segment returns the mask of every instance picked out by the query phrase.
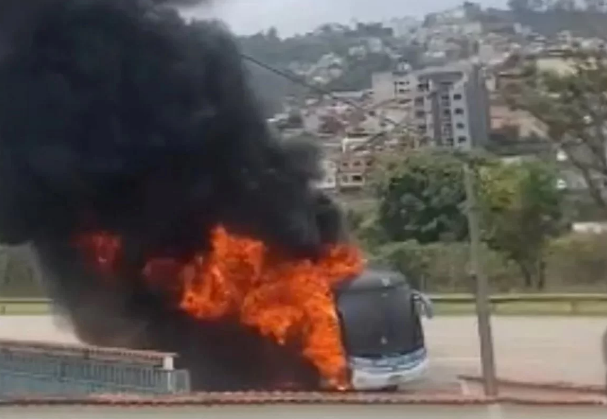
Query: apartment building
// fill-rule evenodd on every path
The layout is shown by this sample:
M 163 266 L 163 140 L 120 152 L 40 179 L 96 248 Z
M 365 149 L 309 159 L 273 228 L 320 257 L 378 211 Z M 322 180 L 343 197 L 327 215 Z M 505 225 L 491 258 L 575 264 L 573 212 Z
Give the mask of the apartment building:
M 411 72 L 397 71 L 373 74 L 373 99 L 376 104 L 394 101 L 409 108 L 412 128 L 423 137 L 427 145 L 468 149 L 474 147 L 485 145 L 488 139 L 490 125 L 489 100 L 483 70 L 478 64 L 463 62 L 440 67 L 433 67 Z
M 341 191 L 355 190 L 359 190 L 365 186 L 367 182 L 367 178 L 373 164 L 373 157 L 371 153 L 345 153 L 340 156 L 338 164 L 338 178 L 337 182 L 338 186 Z
M 372 168 L 373 162 L 372 154 L 367 152 L 353 153 L 346 152 L 330 156 L 326 156 L 322 162 L 323 178 L 314 184 L 316 188 L 329 192 L 344 192 L 361 190 L 367 184 L 369 172 Z

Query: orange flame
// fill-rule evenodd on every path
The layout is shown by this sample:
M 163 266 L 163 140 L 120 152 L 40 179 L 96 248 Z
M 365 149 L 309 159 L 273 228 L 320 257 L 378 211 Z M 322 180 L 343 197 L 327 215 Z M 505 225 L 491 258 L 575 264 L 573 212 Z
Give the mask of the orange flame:
M 228 234 L 221 226 L 214 230 L 212 238 L 213 252 L 197 258 L 182 269 L 181 278 L 185 286 L 181 307 L 197 318 L 217 318 L 232 314 L 238 315 L 243 323 L 258 329 L 261 334 L 272 338 L 282 345 L 295 338 L 301 338 L 303 346 L 303 355 L 312 361 L 324 377 L 335 386 L 346 386 L 346 362 L 331 288 L 335 284 L 359 272 L 362 268 L 362 259 L 358 249 L 344 245 L 332 247 L 322 259 L 314 263 L 309 260 L 274 260 L 262 242 Z
M 220 225 L 211 234 L 211 252 L 198 254 L 189 262 L 181 266 L 171 259 L 155 259 L 148 261 L 143 273 L 152 285 L 158 286 L 158 280 L 166 280 L 168 271 L 170 279 L 177 279 L 181 287 L 180 307 L 195 318 L 204 319 L 218 319 L 226 317 L 237 317 L 242 323 L 258 330 L 261 335 L 273 339 L 280 344 L 299 344 L 302 348 L 302 354 L 312 362 L 327 381 L 336 388 L 348 388 L 347 367 L 332 291 L 334 285 L 360 272 L 363 267 L 362 256 L 357 248 L 347 245 L 337 245 L 329 248 L 323 257 L 316 261 L 281 258 L 271 253 L 261 241 L 230 234 Z M 103 249 L 116 249 L 115 244 L 120 245 L 120 240 L 104 233 L 93 236 L 105 238 L 107 247 L 100 246 L 97 238 L 78 242 L 89 245 L 87 250 L 98 255 L 97 261 L 109 260 Z

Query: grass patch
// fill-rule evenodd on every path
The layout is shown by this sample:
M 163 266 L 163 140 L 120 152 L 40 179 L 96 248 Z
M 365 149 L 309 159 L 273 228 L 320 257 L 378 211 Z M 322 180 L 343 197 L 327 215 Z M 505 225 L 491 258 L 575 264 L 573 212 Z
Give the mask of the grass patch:
M 51 308 L 50 304 L 40 303 L 0 303 L 0 315 L 47 315 L 51 313 Z
M 513 316 L 517 315 L 538 316 L 566 316 L 570 315 L 589 316 L 607 316 L 607 301 L 603 302 L 578 302 L 573 305 L 569 302 L 556 302 L 548 301 L 532 302 L 523 301 L 519 302 L 506 302 L 492 305 L 492 313 L 498 315 Z M 44 303 L 0 303 L 0 315 L 46 315 L 51 314 L 51 305 Z M 439 316 L 460 315 L 471 315 L 475 313 L 475 304 L 471 302 L 459 302 L 455 303 L 441 302 L 434 302 L 434 313 Z
M 492 305 L 492 313 L 498 315 L 517 315 L 540 316 L 544 315 L 549 316 L 565 316 L 569 315 L 590 316 L 603 316 L 607 315 L 607 302 L 578 302 L 573 306 L 568 302 L 554 302 L 550 301 L 534 302 L 509 302 Z M 436 315 L 467 315 L 474 314 L 476 309 L 474 303 L 447 303 L 441 302 L 434 305 Z

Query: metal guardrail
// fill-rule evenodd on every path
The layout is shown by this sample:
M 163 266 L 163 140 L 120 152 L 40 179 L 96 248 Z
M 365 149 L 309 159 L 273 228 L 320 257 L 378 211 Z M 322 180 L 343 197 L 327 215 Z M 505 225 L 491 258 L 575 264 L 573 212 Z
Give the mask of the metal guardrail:
M 135 350 L 131 349 L 90 346 L 75 344 L 7 339 L 0 339 L 0 360 L 4 353 L 15 353 L 20 355 L 41 356 L 52 354 L 54 356 L 59 356 L 67 358 L 75 358 L 96 359 L 97 361 L 112 362 L 127 362 L 130 364 L 153 368 L 165 368 L 169 369 L 173 368 L 174 363 L 175 353 L 146 350 Z
M 580 306 L 590 303 L 603 303 L 607 304 L 607 294 L 598 294 L 554 293 L 543 293 L 531 294 L 513 293 L 511 294 L 498 294 L 490 296 L 490 302 L 493 309 L 497 308 L 500 304 L 519 303 L 556 303 L 569 304 L 572 312 L 578 312 Z M 50 300 L 42 298 L 4 298 L 0 297 L 0 315 L 24 312 L 43 312 L 47 311 L 51 304 Z M 429 296 L 435 305 L 463 305 L 475 303 L 475 298 L 473 294 L 430 294 Z M 29 307 L 37 307 L 37 309 L 30 311 L 25 309 Z
M 558 303 L 559 304 L 569 306 L 569 313 L 574 314 L 582 312 L 581 308 L 590 304 L 603 303 L 607 308 L 607 294 L 578 294 L 568 293 L 514 294 L 503 294 L 493 295 L 489 297 L 491 308 L 493 312 L 499 312 L 499 307 L 509 304 L 533 304 L 538 306 Z M 471 294 L 444 294 L 431 296 L 433 303 L 440 306 L 441 304 L 454 306 L 475 304 L 475 296 Z
M 512 294 L 498 294 L 490 296 L 490 302 L 495 303 L 524 302 L 567 302 L 571 301 L 594 302 L 607 302 L 607 294 L 585 294 L 563 293 L 554 293 L 522 294 L 514 293 Z M 467 303 L 474 302 L 475 298 L 473 294 L 436 294 L 430 296 L 434 302 L 455 303 Z
M 104 393 L 157 394 L 181 394 L 190 392 L 189 373 L 185 370 L 174 370 L 172 362 L 152 363 L 149 358 L 157 353 L 153 352 L 148 357 L 143 351 L 125 351 L 123 356 L 119 357 L 116 349 L 82 347 L 80 352 L 70 346 L 44 343 L 45 350 L 41 352 L 41 346 L 31 342 L 32 347 L 18 342 L 0 340 L 0 398 L 7 397 L 39 395 L 41 396 L 80 395 Z M 110 355 L 104 357 L 104 351 Z M 137 356 L 143 358 L 138 361 Z
M 0 297 L 0 315 L 24 312 L 27 311 L 29 315 L 32 312 L 37 313 L 39 310 L 41 314 L 49 310 L 51 305 L 51 300 L 44 298 L 6 298 Z M 11 308 L 15 308 L 15 310 L 11 310 Z M 29 308 L 29 310 L 23 310 L 27 308 Z M 32 308 L 37 308 L 33 310 Z
M 186 394 L 190 392 L 188 372 L 183 370 L 173 371 L 150 370 L 146 371 L 135 371 L 143 380 L 135 384 L 124 384 L 93 377 L 85 379 L 66 376 L 15 371 L 0 369 L 0 399 L 4 397 L 61 396 L 66 395 L 70 396 L 100 394 L 130 394 L 153 395 L 163 395 Z M 113 369 L 115 375 L 120 375 L 120 367 L 104 365 L 96 369 L 101 371 Z M 95 362 L 88 362 L 89 365 Z

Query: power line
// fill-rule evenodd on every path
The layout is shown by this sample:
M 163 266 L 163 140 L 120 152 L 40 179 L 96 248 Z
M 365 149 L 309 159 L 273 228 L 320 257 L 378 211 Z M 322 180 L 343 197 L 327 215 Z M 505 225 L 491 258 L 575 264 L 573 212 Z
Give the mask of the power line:
M 376 111 L 367 109 L 355 102 L 344 98 L 338 97 L 331 91 L 307 82 L 291 72 L 279 69 L 265 63 L 247 54 L 240 52 L 242 59 L 250 62 L 264 69 L 282 77 L 296 84 L 298 84 L 318 93 L 328 96 L 336 100 L 347 104 L 357 109 L 362 111 L 366 114 L 371 114 Z M 393 132 L 398 129 L 403 128 L 408 129 L 407 116 L 400 121 L 397 122 L 390 118 L 380 114 L 381 115 L 373 114 L 378 118 L 393 125 L 392 133 Z M 388 133 L 384 132 L 380 132 L 373 135 L 366 141 L 365 145 L 369 145 L 382 138 Z
M 373 135 L 368 139 L 364 146 L 371 144 L 371 145 L 376 141 L 384 137 L 384 136 L 394 132 L 399 129 L 402 128 L 407 131 L 411 130 L 408 123 L 409 116 L 407 114 L 403 119 L 396 124 L 389 133 L 387 132 L 380 132 Z M 354 147 L 355 151 L 364 147 L 361 145 Z
M 373 112 L 355 102 L 347 99 L 338 97 L 331 91 L 304 81 L 296 75 L 288 71 L 278 69 L 263 62 L 246 54 L 240 53 L 241 57 L 245 60 L 251 62 L 256 65 L 282 77 L 292 82 L 303 86 L 318 93 L 329 96 L 334 99 L 340 101 L 349 105 L 368 114 L 368 113 Z M 379 118 L 396 126 L 400 124 L 399 123 L 385 116 L 379 116 Z

